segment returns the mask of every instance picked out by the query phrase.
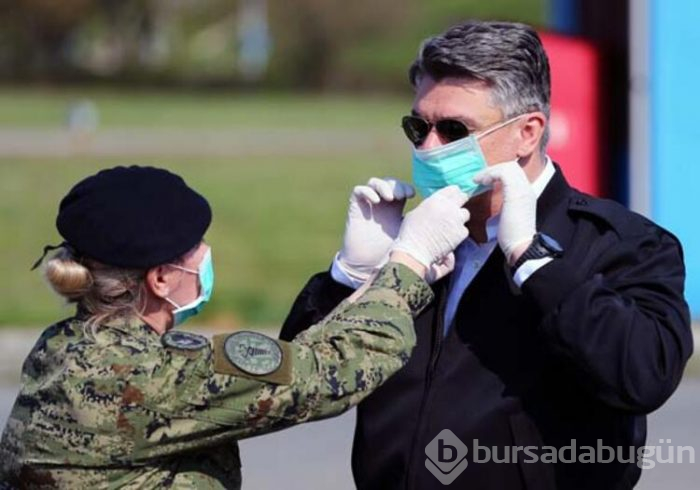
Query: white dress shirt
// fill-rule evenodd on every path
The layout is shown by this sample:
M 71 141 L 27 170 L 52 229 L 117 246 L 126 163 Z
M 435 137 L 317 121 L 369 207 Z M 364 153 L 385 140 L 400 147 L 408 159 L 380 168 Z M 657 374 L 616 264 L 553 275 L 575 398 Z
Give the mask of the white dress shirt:
M 467 288 L 478 273 L 497 245 L 497 234 L 500 215 L 496 215 L 489 218 L 486 223 L 487 242 L 480 244 L 469 237 L 455 250 L 455 267 L 451 277 L 445 315 L 445 334 L 449 331 L 462 296 Z M 546 257 L 539 259 L 527 261 L 518 268 L 514 275 L 514 282 L 520 287 L 530 275 L 549 262 L 552 258 Z M 544 169 L 535 181 L 531 184 L 538 198 L 555 173 L 554 165 L 547 155 Z M 345 272 L 335 256 L 331 269 L 331 275 L 335 281 L 353 288 L 357 288 L 363 284 L 351 277 Z

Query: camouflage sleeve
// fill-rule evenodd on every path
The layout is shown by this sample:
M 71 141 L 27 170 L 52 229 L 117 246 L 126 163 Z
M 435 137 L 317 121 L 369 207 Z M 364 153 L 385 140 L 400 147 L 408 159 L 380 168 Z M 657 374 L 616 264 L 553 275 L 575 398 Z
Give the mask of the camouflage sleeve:
M 406 266 L 390 263 L 382 269 L 366 291 L 357 296 L 346 299 L 322 321 L 301 334 L 289 343 L 251 332 L 240 332 L 214 337 L 213 346 L 194 352 L 166 349 L 172 357 L 167 368 L 155 373 L 149 381 L 150 394 L 139 402 L 148 411 L 168 419 L 154 436 L 174 441 L 180 436 L 193 443 L 199 438 L 239 438 L 280 429 L 287 426 L 339 414 L 358 403 L 406 363 L 415 343 L 413 319 L 433 298 L 431 288 Z

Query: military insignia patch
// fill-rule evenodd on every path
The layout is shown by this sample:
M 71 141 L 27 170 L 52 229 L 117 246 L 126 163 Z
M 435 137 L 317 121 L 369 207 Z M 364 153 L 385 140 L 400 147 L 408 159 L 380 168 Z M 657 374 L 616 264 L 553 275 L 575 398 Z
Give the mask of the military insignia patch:
M 209 340 L 205 337 L 201 335 L 184 331 L 170 330 L 161 337 L 162 344 L 166 347 L 190 351 L 200 350 L 209 344 Z
M 243 372 L 255 376 L 264 376 L 272 373 L 279 369 L 283 361 L 283 351 L 279 344 L 273 339 L 262 334 L 254 332 L 242 331 L 229 335 L 226 339 L 223 346 L 226 357 L 231 364 Z

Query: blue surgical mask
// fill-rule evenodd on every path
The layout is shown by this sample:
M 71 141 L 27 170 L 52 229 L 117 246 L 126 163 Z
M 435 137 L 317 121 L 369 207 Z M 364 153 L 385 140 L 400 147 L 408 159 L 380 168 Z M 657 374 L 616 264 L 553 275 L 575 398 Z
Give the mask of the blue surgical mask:
M 482 132 L 434 148 L 422 150 L 413 148 L 413 180 L 416 187 L 424 199 L 439 190 L 450 185 L 456 185 L 471 198 L 489 190 L 493 187 L 477 184 L 472 180 L 476 174 L 487 167 L 486 159 L 477 140 L 513 122 L 523 116 L 516 116 Z
M 211 254 L 211 248 L 205 254 L 199 266 L 198 270 L 193 270 L 174 264 L 169 264 L 171 266 L 190 273 L 197 274 L 199 278 L 200 294 L 196 299 L 189 303 L 181 306 L 170 299 L 166 297 L 165 299 L 176 308 L 172 311 L 174 327 L 180 325 L 191 317 L 196 315 L 201 312 L 205 305 L 210 299 L 213 291 L 214 281 L 214 272 Z

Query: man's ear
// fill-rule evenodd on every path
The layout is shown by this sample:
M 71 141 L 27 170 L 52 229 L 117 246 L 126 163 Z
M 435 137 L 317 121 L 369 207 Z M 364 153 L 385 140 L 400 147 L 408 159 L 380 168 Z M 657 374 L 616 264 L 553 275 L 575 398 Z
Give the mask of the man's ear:
M 166 278 L 168 271 L 166 267 L 162 266 L 157 266 L 148 270 L 145 277 L 145 282 L 148 289 L 152 294 L 160 298 L 164 298 L 168 296 L 171 290 L 170 285 Z
M 547 121 L 546 116 L 541 112 L 533 112 L 528 114 L 524 117 L 524 121 L 520 126 L 520 142 L 517 149 L 518 155 L 520 157 L 528 156 L 539 151 L 540 142 L 544 134 Z

